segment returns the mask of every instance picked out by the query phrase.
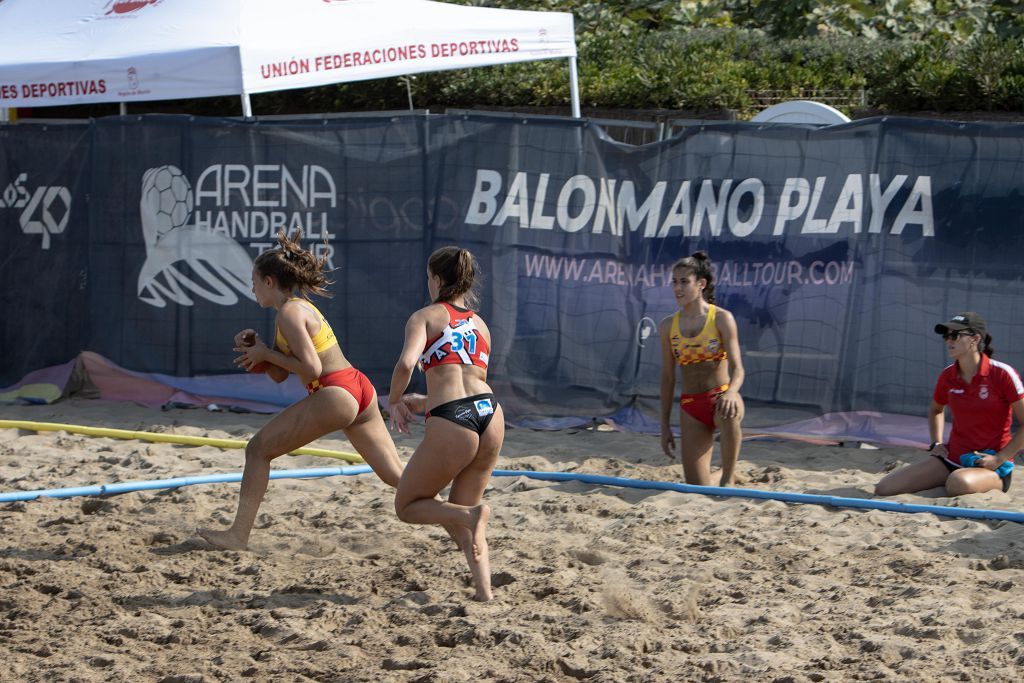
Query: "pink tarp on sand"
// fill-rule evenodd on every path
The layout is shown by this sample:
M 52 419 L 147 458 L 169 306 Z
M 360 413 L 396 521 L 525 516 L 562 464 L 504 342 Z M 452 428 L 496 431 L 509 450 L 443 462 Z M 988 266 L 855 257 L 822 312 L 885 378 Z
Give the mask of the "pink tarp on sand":
M 95 389 L 100 399 L 132 402 L 154 408 L 171 405 L 205 406 L 265 413 L 275 413 L 306 395 L 301 383 L 294 376 L 278 385 L 261 375 L 238 373 L 185 378 L 126 370 L 94 352 L 82 352 L 75 361 L 30 373 L 16 385 L 0 391 L 14 397 L 9 399 L 40 403 L 51 402 L 63 394 L 82 388 Z M 923 417 L 864 411 L 825 414 L 814 418 L 767 426 L 745 426 L 746 438 L 779 438 L 821 443 L 858 442 L 925 448 L 928 443 L 927 420 Z M 541 422 L 525 420 L 517 426 L 544 429 L 566 428 L 594 421 L 606 423 L 626 431 L 656 433 L 659 426 L 633 407 L 612 416 L 593 418 L 547 418 Z M 22 387 L 39 387 L 38 396 L 15 391 Z
M 297 378 L 291 377 L 284 383 L 276 384 L 263 376 L 240 373 L 189 378 L 181 378 L 154 373 L 144 373 L 126 370 L 94 352 L 82 352 L 76 359 L 64 364 L 32 372 L 16 384 L 0 392 L 11 396 L 10 400 L 37 403 L 51 402 L 66 392 L 80 389 L 95 390 L 100 399 L 132 402 L 149 407 L 157 408 L 169 404 L 215 406 L 267 413 L 276 412 L 304 396 L 305 392 Z
M 256 412 L 275 413 L 306 394 L 295 376 L 278 386 L 261 375 L 236 374 L 189 378 L 178 378 L 152 373 L 143 373 L 126 370 L 97 354 L 83 351 L 78 357 L 92 385 L 96 387 L 102 399 L 130 401 L 150 407 L 159 407 L 169 403 L 181 403 L 191 405 L 203 405 L 232 406 Z

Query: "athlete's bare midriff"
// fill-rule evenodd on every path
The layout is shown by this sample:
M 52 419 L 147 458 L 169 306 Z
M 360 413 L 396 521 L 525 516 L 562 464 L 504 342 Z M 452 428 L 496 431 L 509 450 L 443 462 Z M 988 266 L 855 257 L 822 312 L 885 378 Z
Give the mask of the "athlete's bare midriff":
M 427 410 L 439 405 L 470 396 L 493 392 L 486 381 L 486 372 L 477 366 L 448 364 L 437 366 L 428 370 L 425 374 L 427 386 L 428 404 Z
M 335 345 L 318 354 L 322 367 L 321 376 L 353 367 L 352 365 L 343 354 L 339 345 Z M 304 383 L 308 383 L 315 378 L 302 378 Z
M 681 366 L 681 393 L 690 394 L 702 393 L 722 386 L 729 383 L 728 360 L 710 361 Z

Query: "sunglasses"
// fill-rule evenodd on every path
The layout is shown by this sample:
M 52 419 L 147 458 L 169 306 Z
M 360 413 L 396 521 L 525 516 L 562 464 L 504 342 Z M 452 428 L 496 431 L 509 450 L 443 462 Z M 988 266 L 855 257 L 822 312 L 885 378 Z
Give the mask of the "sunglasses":
M 973 336 L 978 333 L 971 330 L 955 330 L 951 331 L 948 331 L 942 334 L 942 338 L 945 340 L 957 341 L 961 336 Z

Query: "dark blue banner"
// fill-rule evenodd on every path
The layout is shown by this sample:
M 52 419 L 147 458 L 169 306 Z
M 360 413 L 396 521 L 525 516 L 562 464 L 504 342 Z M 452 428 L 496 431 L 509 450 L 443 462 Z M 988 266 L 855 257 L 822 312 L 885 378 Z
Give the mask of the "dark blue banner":
M 746 398 L 809 405 L 826 411 L 855 409 L 921 413 L 946 354 L 932 327 L 956 312 L 975 309 L 987 317 L 999 358 L 1021 367 L 1024 355 L 1013 343 L 1024 312 L 1022 271 L 1017 262 L 1024 202 L 1024 130 L 1020 126 L 875 119 L 830 128 L 734 123 L 690 129 L 666 142 L 637 148 L 616 143 L 587 122 L 483 115 L 404 115 L 272 123 L 172 117 L 100 120 L 84 126 L 0 126 L 0 242 L 4 309 L 1 387 L 87 348 L 131 369 L 187 376 L 231 371 L 231 337 L 240 327 L 256 326 L 270 336 L 272 317 L 256 305 L 249 286 L 253 258 L 273 244 L 277 229 L 303 228 L 306 246 L 331 258 L 335 298 L 318 302 L 338 333 L 347 356 L 384 390 L 401 344 L 405 318 L 426 301 L 425 257 L 436 247 L 457 242 L 477 253 L 485 273 L 482 310 L 494 334 L 491 378 L 507 406 L 517 415 L 603 415 L 634 403 L 651 409 L 657 400 L 660 354 L 656 323 L 674 312 L 669 270 L 675 259 L 704 248 L 716 263 L 716 301 L 736 316 L 747 375 Z
M 89 204 L 91 128 L 85 123 L 76 125 L 21 127 L 0 124 L 0 327 L 0 387 L 9 385 L 30 371 L 68 361 L 83 349 L 94 329 L 89 305 L 90 277 L 88 246 L 90 237 Z

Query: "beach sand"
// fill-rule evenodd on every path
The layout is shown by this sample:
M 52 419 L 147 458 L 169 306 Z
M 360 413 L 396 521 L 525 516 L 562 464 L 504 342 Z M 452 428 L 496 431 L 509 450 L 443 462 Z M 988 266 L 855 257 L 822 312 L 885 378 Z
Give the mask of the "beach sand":
M 523 477 L 495 477 L 485 499 L 493 508 L 489 531 L 495 600 L 473 603 L 464 559 L 440 528 L 403 525 L 393 514 L 392 491 L 372 475 L 272 481 L 247 552 L 215 552 L 194 534 L 194 527 L 231 521 L 238 484 L 215 484 L 97 498 L 46 499 L 0 504 L 0 680 L 11 681 L 517 681 L 1020 681 L 1024 675 L 1024 527 L 1012 522 L 991 522 L 531 480 Z M 11 491 L 238 471 L 243 452 L 0 428 L 0 491 Z M 913 449 L 867 449 L 756 440 L 745 442 L 739 470 L 745 488 L 867 497 L 884 471 L 923 456 Z M 681 468 L 663 457 L 656 437 L 592 429 L 556 432 L 509 429 L 499 468 L 568 471 L 681 482 Z M 4 406 L 0 418 L 247 439 L 268 416 L 190 410 L 154 411 L 129 404 L 73 399 L 46 406 Z M 1022 510 L 1024 480 L 1008 493 L 994 492 L 952 501 L 936 490 L 894 498 L 906 502 Z M 277 468 L 339 466 L 343 462 L 303 456 L 275 460 Z M 419 442 L 423 428 L 396 440 L 404 460 Z M 350 451 L 343 438 L 326 438 L 313 445 Z

